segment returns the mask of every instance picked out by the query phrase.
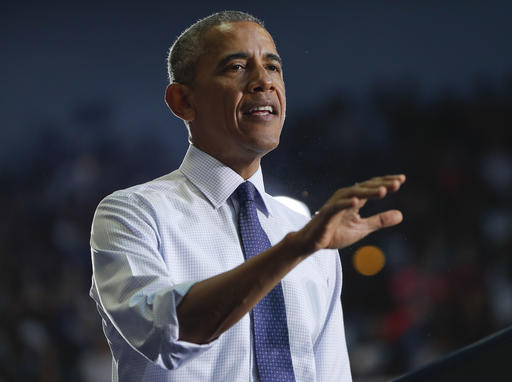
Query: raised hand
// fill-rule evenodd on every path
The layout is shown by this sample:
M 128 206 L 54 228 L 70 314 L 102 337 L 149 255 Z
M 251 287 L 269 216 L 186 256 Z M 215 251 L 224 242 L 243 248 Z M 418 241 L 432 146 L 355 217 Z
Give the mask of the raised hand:
M 402 213 L 397 210 L 390 210 L 365 218 L 359 216 L 359 211 L 364 205 L 368 199 L 382 199 L 390 192 L 397 192 L 405 181 L 405 175 L 386 175 L 388 176 L 377 177 L 349 187 L 338 189 L 313 217 L 311 221 L 301 230 L 297 232 L 300 244 L 308 254 L 324 248 L 340 249 L 348 246 L 360 240 L 369 234 L 379 229 L 396 225 L 402 221 Z

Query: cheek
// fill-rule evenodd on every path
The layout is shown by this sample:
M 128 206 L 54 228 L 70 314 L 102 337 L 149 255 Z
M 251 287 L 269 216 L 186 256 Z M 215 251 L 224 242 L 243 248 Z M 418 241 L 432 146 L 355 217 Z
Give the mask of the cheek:
M 282 115 L 283 121 L 286 114 L 286 96 L 285 92 L 284 83 L 283 85 L 279 90 L 279 98 L 281 105 L 282 111 Z
M 242 98 L 241 94 L 231 94 L 231 96 L 226 99 L 226 109 L 228 113 L 236 118 L 238 118 L 239 114 L 239 107 L 241 103 Z

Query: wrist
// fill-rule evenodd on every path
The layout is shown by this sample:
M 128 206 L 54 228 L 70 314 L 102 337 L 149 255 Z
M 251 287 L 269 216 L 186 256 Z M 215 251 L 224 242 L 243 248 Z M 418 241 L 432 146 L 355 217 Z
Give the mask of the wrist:
M 306 258 L 314 252 L 313 248 L 307 244 L 302 231 L 289 232 L 283 239 L 282 242 L 285 247 L 286 247 L 286 251 L 293 257 L 300 261 L 304 260 Z

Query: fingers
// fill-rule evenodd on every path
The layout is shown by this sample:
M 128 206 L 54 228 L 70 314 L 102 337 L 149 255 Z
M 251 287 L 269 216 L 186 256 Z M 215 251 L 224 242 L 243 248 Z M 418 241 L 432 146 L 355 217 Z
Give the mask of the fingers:
M 380 177 L 376 177 L 366 181 L 357 184 L 358 186 L 369 187 L 378 187 L 383 186 L 389 191 L 397 191 L 404 182 L 405 182 L 406 178 L 402 173 L 397 175 L 388 175 Z
M 363 207 L 368 199 L 377 199 L 385 197 L 388 192 L 393 192 L 398 191 L 400 187 L 405 181 L 405 175 L 399 174 L 397 175 L 388 175 L 380 177 L 376 177 L 361 183 L 357 183 L 353 186 L 340 189 L 332 196 L 319 212 L 327 219 L 329 219 L 341 210 L 353 208 L 357 210 Z M 393 224 L 398 224 L 398 222 Z
M 406 178 L 407 177 L 403 174 L 394 174 L 392 175 L 386 175 L 379 178 L 381 178 L 385 180 L 394 180 L 394 179 L 398 180 L 402 183 L 405 182 Z
M 396 175 L 388 175 L 380 177 L 376 177 L 360 183 L 356 183 L 353 187 L 344 188 L 340 190 L 343 198 L 349 197 L 366 198 L 383 198 L 389 192 L 395 192 L 399 190 L 401 186 L 406 180 L 405 175 L 401 174 Z
M 389 210 L 369 217 L 364 219 L 367 223 L 369 232 L 372 232 L 379 229 L 393 226 L 398 224 L 402 222 L 403 218 L 402 213 L 398 210 Z
M 344 189 L 346 197 L 353 197 L 365 199 L 370 199 L 381 198 L 385 196 L 388 192 L 386 187 L 381 185 L 369 186 L 360 184 L 346 189 Z
M 323 216 L 324 220 L 329 220 L 333 216 L 342 210 L 346 209 L 355 208 L 361 208 L 363 204 L 366 202 L 355 197 L 351 198 L 341 199 L 335 202 L 324 205 L 324 206 L 319 212 L 321 212 Z

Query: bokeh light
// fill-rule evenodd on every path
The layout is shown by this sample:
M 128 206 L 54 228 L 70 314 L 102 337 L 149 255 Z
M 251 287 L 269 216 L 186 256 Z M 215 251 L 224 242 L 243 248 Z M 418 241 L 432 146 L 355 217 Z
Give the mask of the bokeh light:
M 353 259 L 353 265 L 356 270 L 361 274 L 367 276 L 373 276 L 381 271 L 385 264 L 385 258 L 384 254 L 381 249 L 375 246 L 361 246 L 354 254 Z

